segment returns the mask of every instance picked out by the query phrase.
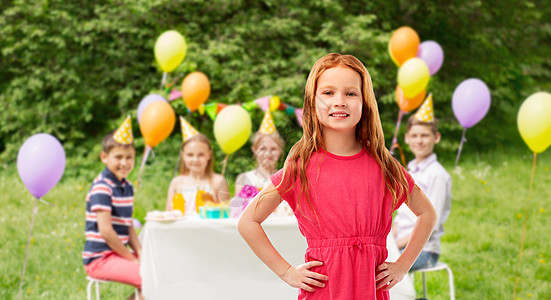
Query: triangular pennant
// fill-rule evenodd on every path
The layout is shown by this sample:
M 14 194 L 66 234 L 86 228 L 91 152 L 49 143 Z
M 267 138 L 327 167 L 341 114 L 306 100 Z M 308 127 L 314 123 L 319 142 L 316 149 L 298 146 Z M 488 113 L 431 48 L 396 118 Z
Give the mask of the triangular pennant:
M 269 107 L 270 111 L 274 111 L 278 109 L 280 109 L 279 108 L 281 104 L 280 98 L 277 96 L 271 96 L 269 102 Z
M 433 107 L 432 94 L 430 94 L 418 110 L 415 115 L 415 119 L 416 119 L 423 122 L 433 122 L 434 120 L 434 111 Z
M 263 111 L 265 111 L 269 109 L 270 107 L 270 100 L 271 96 L 267 96 L 265 97 L 259 98 L 253 101 L 256 103 L 260 106 Z
M 227 107 L 227 104 L 219 103 L 217 105 L 217 114 L 221 112 L 220 111 L 226 107 Z
M 257 103 L 254 101 L 248 101 L 250 102 L 245 102 L 241 105 L 245 110 L 250 111 L 257 107 Z
M 216 117 L 217 113 L 217 102 L 210 102 L 212 103 L 205 104 L 205 110 L 208 115 L 212 121 L 214 121 Z
M 259 133 L 267 134 L 271 134 L 275 132 L 276 130 L 276 128 L 273 119 L 269 110 L 267 110 L 263 118 L 262 122 L 260 126 Z
M 133 143 L 133 136 L 131 122 L 131 118 L 132 117 L 128 116 L 125 120 L 119 127 L 114 134 L 113 137 L 117 142 L 124 145 L 128 145 Z
M 201 116 L 203 116 L 205 113 L 205 106 L 206 105 L 202 104 L 198 107 L 198 111 Z
M 171 91 L 169 97 L 169 101 L 170 101 L 181 98 L 182 97 L 182 93 L 178 90 L 174 89 L 172 90 Z
M 199 134 L 199 132 L 189 123 L 181 116 L 180 117 L 180 121 L 182 134 L 183 142 L 194 136 Z

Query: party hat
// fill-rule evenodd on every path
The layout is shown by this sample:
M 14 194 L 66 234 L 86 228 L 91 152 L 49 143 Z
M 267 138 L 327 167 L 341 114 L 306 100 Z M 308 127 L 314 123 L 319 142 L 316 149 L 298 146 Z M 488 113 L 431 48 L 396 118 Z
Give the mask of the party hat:
M 114 140 L 121 144 L 128 145 L 133 143 L 133 136 L 131 123 L 131 119 L 130 115 L 129 115 L 116 131 L 113 136 Z
M 199 132 L 189 123 L 181 116 L 180 117 L 180 121 L 182 134 L 183 142 L 194 136 L 199 134 Z
M 265 134 L 271 134 L 275 132 L 276 130 L 276 128 L 270 112 L 270 110 L 266 110 L 264 117 L 260 126 L 259 132 Z
M 416 113 L 415 116 L 416 119 L 423 122 L 433 122 L 434 120 L 434 111 L 433 107 L 432 94 L 429 94 L 427 98 L 423 103 Z

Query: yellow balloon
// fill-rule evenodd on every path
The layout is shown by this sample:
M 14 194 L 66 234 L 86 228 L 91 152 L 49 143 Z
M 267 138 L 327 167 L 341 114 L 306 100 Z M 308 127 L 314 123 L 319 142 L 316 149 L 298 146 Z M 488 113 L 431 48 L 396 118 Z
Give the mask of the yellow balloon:
M 398 71 L 398 84 L 402 89 L 406 98 L 412 98 L 421 93 L 427 87 L 430 77 L 429 69 L 426 63 L 422 59 L 418 58 L 411 58 L 402 65 Z
M 520 133 L 523 139 L 531 150 L 535 153 L 539 153 L 545 151 L 551 144 L 551 94 L 544 92 L 538 92 L 527 98 L 520 107 L 517 118 L 517 122 Z
M 269 106 L 270 111 L 274 111 L 278 109 L 280 107 L 281 101 L 280 103 L 280 98 L 277 96 L 272 96 L 269 100 Z
M 233 153 L 243 146 L 247 141 L 251 133 L 252 123 L 249 115 L 241 106 L 235 105 L 230 105 L 221 110 L 216 117 L 214 124 L 214 132 L 215 138 L 223 151 L 228 155 Z
M 160 35 L 156 41 L 154 50 L 156 59 L 159 64 L 161 68 L 165 72 L 170 72 L 179 66 L 182 62 L 185 57 L 187 48 L 185 40 L 183 36 L 178 32 L 174 30 L 169 30 Z

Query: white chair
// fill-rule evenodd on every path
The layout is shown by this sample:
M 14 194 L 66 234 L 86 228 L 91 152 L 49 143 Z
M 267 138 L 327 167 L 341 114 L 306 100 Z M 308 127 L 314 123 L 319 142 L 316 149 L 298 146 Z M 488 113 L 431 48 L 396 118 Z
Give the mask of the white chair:
M 92 300 L 92 285 L 96 284 L 95 285 L 96 295 L 96 300 L 100 300 L 100 288 L 99 284 L 102 283 L 108 283 L 113 281 L 102 280 L 94 278 L 87 276 L 87 278 L 86 278 L 89 282 L 87 286 L 87 298 L 88 300 Z M 139 300 L 138 288 L 135 288 L 135 300 Z
M 425 274 L 427 272 L 446 270 L 448 274 L 449 287 L 450 293 L 450 298 L 451 300 L 455 300 L 455 296 L 454 285 L 453 275 L 452 271 L 446 263 L 438 261 L 435 266 L 427 268 L 420 269 L 413 272 L 421 272 L 423 281 L 423 298 L 427 300 L 427 290 Z

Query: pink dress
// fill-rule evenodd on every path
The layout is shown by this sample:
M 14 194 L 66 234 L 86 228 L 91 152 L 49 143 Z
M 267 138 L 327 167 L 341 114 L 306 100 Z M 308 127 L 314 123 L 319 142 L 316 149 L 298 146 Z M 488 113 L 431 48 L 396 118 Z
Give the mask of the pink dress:
M 391 194 L 386 189 L 381 170 L 377 163 L 364 148 L 358 154 L 351 156 L 338 156 L 323 150 L 313 154 L 306 171 L 310 183 L 309 190 L 311 200 L 317 215 L 310 209 L 304 197 L 300 197 L 300 184 L 298 180 L 293 189 L 285 194 L 281 186 L 279 191 L 283 199 L 287 201 L 293 210 L 298 221 L 300 231 L 305 236 L 308 246 L 305 256 L 305 261 L 322 261 L 325 265 L 311 269 L 312 271 L 328 275 L 325 288 L 317 288 L 313 293 L 300 289 L 298 299 L 340 299 L 344 300 L 359 299 L 389 299 L 388 291 L 376 290 L 375 268 L 387 259 L 386 239 L 391 228 L 393 207 Z M 282 169 L 271 177 L 272 183 L 277 187 L 282 178 Z M 414 182 L 410 175 L 406 172 L 409 188 L 408 194 L 413 190 Z M 405 200 L 405 195 L 394 209 L 398 208 Z M 296 206 L 300 202 L 300 211 Z

